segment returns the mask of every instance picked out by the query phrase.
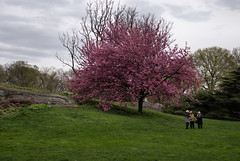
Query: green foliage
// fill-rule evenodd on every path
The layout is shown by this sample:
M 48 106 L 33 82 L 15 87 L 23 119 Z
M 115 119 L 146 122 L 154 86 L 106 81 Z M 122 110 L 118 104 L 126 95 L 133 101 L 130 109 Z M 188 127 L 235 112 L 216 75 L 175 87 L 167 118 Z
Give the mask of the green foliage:
M 27 109 L 33 110 L 37 110 L 35 111 L 47 109 L 52 107 L 46 104 L 32 104 L 26 108 L 29 108 Z
M 227 76 L 223 77 L 222 81 L 220 85 L 221 89 L 221 94 L 222 92 L 225 96 L 225 98 L 224 98 L 227 109 L 228 109 L 232 112 L 231 113 L 239 117 L 240 113 L 240 65 L 237 69 L 225 75 Z
M 202 111 L 203 114 L 206 114 L 210 111 L 214 111 L 220 109 L 219 106 L 219 102 L 221 105 L 222 101 L 223 100 L 218 97 L 216 97 L 216 94 L 212 94 L 211 92 L 203 90 L 199 90 L 196 96 L 195 96 L 199 101 L 201 103 L 197 104 L 199 103 L 194 103 L 194 105 L 198 110 Z
M 232 53 L 235 57 L 237 61 L 237 64 L 240 65 L 240 47 L 236 47 L 238 48 L 234 48 L 232 52 Z
M 224 93 L 226 93 L 232 97 L 239 96 L 240 96 L 240 65 L 236 70 L 232 71 L 226 75 L 222 79 L 222 81 L 220 85 L 221 89 Z
M 205 115 L 204 116 L 208 118 L 222 119 L 229 120 L 238 120 L 239 122 L 239 119 L 233 118 L 229 113 L 229 111 L 225 111 L 225 113 L 222 109 L 221 111 L 211 111 L 209 112 Z
M 240 120 L 240 67 L 237 67 L 238 62 L 239 58 L 239 54 L 235 52 L 232 54 L 227 50 L 220 48 L 216 47 L 207 48 L 202 50 L 199 49 L 194 55 L 194 59 L 198 66 L 198 69 L 203 76 L 205 89 L 204 90 L 200 89 L 197 94 L 195 94 L 194 98 L 199 100 L 200 103 L 195 102 L 191 102 L 188 98 L 183 99 L 183 103 L 186 102 L 190 102 L 190 109 L 197 111 L 199 110 L 203 113 L 205 117 L 220 119 Z M 186 109 L 184 104 L 180 105 L 181 110 Z M 170 108 L 169 112 L 174 113 L 175 108 Z
M 176 105 L 165 102 L 165 103 L 162 109 L 162 112 L 171 114 L 184 116 L 185 115 L 185 111 L 188 110 L 192 110 L 192 108 L 184 103 L 185 102 L 180 101 L 180 105 L 178 106 L 176 106 Z
M 38 81 L 38 77 L 40 74 L 40 73 L 37 67 L 31 67 L 27 62 L 23 61 L 17 61 L 9 66 L 6 70 L 6 74 L 8 82 L 10 82 L 18 86 L 29 87 L 36 87 Z
M 0 152 L 1 150 L 0 160 L 14 160 L 18 161 L 33 160 L 38 161 L 49 160 L 54 161 L 67 160 L 72 161 L 76 160 L 81 161 L 100 161 L 98 160 L 107 161 L 111 160 L 120 161 L 126 160 L 129 161 L 143 161 L 166 160 L 170 161 L 189 160 L 193 158 L 196 160 L 235 161 L 239 160 L 240 156 L 239 150 L 240 134 L 240 122 L 219 121 L 215 120 L 204 119 L 204 125 L 202 130 L 194 129 L 185 130 L 184 116 L 175 116 L 167 114 L 145 110 L 143 114 L 137 113 L 137 108 L 129 108 L 115 109 L 107 112 L 103 112 L 97 109 L 91 103 L 78 108 L 58 108 L 54 107 L 43 110 L 31 110 L 27 108 L 23 108 L 15 117 L 0 120 Z
M 2 66 L 0 64 L 0 83 L 6 83 L 11 84 L 22 87 L 29 88 L 35 88 L 42 89 L 50 91 L 59 92 L 67 92 L 68 90 L 66 85 L 65 84 L 66 79 L 64 75 L 68 74 L 62 70 L 57 70 L 54 68 L 43 68 L 41 71 L 37 66 L 33 66 L 24 61 L 16 61 L 16 62 Z
M 193 56 L 194 60 L 195 61 L 197 65 L 197 69 L 201 74 L 203 78 L 204 82 L 204 86 L 209 92 L 214 93 L 214 90 L 216 90 L 218 86 L 217 85 L 223 76 L 228 72 L 236 68 L 237 64 L 237 58 L 232 54 L 231 54 L 229 50 L 218 47 L 209 47 L 211 48 L 200 49 L 195 52 Z
M 28 99 L 16 98 L 9 98 L 11 99 L 1 100 L 0 101 L 0 118 L 6 118 L 14 116 L 18 112 L 20 108 L 29 106 L 29 109 L 44 109 L 46 106 L 49 107 L 45 104 L 38 104 L 42 102 L 40 102 Z
M 199 101 L 193 101 L 187 97 L 183 97 L 180 101 L 180 105 L 179 106 L 167 104 L 166 103 L 162 111 L 166 113 L 169 113 L 177 115 L 183 115 L 186 110 L 190 110 L 194 112 L 196 115 L 197 111 L 201 111 L 201 113 L 203 113 L 205 118 L 221 119 L 228 120 L 240 120 L 240 113 L 239 109 L 240 105 L 238 101 L 239 101 L 239 98 L 233 97 L 235 98 L 229 98 L 229 96 L 222 92 L 216 91 L 213 95 L 211 92 L 204 90 L 199 90 L 194 96 L 193 94 L 194 99 L 196 99 Z
M 17 115 L 20 108 L 16 107 L 17 108 L 4 108 L 0 106 L 0 119 L 8 119 L 16 116 Z
M 5 71 L 3 66 L 1 64 L 0 67 L 0 83 L 2 83 L 6 81 L 4 75 L 5 77 Z

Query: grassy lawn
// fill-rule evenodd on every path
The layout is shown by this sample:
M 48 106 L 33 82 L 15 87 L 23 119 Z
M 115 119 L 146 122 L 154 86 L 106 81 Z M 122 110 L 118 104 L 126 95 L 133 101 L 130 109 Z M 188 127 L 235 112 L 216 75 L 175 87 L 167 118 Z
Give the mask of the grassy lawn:
M 138 114 L 137 109 L 131 108 L 127 108 L 103 112 L 95 108 L 90 103 L 76 108 L 58 108 L 54 107 L 48 108 L 22 108 L 18 113 L 7 118 L 0 119 L 0 161 L 25 161 L 29 160 L 38 161 L 109 161 L 158 161 L 156 160 L 169 161 L 174 160 L 179 161 L 183 160 L 212 161 L 222 161 L 226 160 L 235 161 L 240 160 L 240 122 L 234 122 L 204 119 L 203 129 L 185 129 L 184 117 L 155 112 L 144 109 L 144 114 Z

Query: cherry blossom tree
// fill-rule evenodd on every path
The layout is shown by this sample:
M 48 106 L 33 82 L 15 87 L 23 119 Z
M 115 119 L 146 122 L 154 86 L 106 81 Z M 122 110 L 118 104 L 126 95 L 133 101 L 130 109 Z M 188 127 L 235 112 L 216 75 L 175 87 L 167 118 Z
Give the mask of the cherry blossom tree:
M 188 54 L 188 48 L 182 49 L 176 45 L 171 48 L 171 37 L 169 24 L 163 19 L 153 24 L 152 21 L 136 21 L 131 26 L 127 23 L 125 21 L 117 20 L 114 23 L 108 24 L 101 36 L 101 40 L 97 44 L 94 40 L 84 41 L 82 46 L 78 47 L 83 58 L 76 71 L 75 76 L 69 79 L 69 88 L 75 93 L 75 97 L 81 102 L 94 98 L 102 100 L 98 106 L 103 108 L 104 110 L 108 110 L 112 107 L 112 103 L 115 101 L 122 103 L 130 102 L 134 103 L 138 102 L 138 111 L 142 113 L 143 102 L 144 98 L 152 95 L 163 98 L 162 101 L 169 100 L 173 102 L 177 102 L 178 98 L 191 89 L 199 85 L 198 74 L 195 70 L 195 67 L 192 58 Z

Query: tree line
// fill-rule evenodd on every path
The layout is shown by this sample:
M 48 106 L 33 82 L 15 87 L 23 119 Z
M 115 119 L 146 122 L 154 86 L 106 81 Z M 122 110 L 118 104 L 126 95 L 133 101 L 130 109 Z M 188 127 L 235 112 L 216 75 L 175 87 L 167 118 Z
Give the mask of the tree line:
M 65 86 L 66 79 L 66 75 L 70 72 L 66 72 L 61 69 L 50 68 L 46 67 L 40 69 L 35 65 L 31 65 L 26 61 L 17 61 L 10 64 L 8 64 L 0 65 L 0 83 L 5 83 L 18 86 L 24 87 L 28 87 L 47 90 L 54 92 L 56 92 L 63 93 L 68 91 L 68 89 L 66 85 Z
M 163 111 L 175 114 L 183 114 L 183 110 L 189 109 L 195 111 L 195 112 L 199 110 L 207 117 L 211 118 L 224 119 L 240 119 L 240 56 L 240 48 L 234 48 L 232 52 L 226 49 L 220 48 L 222 47 L 213 47 L 200 49 L 193 53 L 193 58 L 196 64 L 196 70 L 198 70 L 201 76 L 202 82 L 196 93 L 193 93 L 193 97 L 198 100 L 198 102 L 194 102 L 189 99 L 185 97 L 182 98 L 180 107 L 172 106 L 167 103 Z

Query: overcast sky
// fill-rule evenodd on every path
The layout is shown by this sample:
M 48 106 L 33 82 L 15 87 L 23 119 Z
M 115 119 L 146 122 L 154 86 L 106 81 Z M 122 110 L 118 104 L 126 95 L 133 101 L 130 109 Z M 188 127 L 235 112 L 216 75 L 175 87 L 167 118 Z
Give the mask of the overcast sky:
M 29 64 L 36 65 L 40 67 L 49 67 L 53 66 L 57 68 L 65 68 L 55 56 L 57 52 L 62 58 L 67 58 L 67 52 L 62 46 L 58 38 L 59 34 L 68 31 L 79 28 L 81 17 L 85 16 L 85 10 L 88 0 L 0 0 L 0 64 L 5 64 L 20 60 L 28 61 Z M 186 41 L 192 52 L 200 48 L 205 48 L 215 46 L 225 48 L 231 51 L 236 47 L 240 47 L 240 0 L 122 0 L 120 4 L 125 4 L 132 7 L 137 7 L 139 13 L 153 13 L 158 17 L 162 17 L 168 21 L 174 22 L 172 31 L 175 42 L 180 47 L 184 47 Z

